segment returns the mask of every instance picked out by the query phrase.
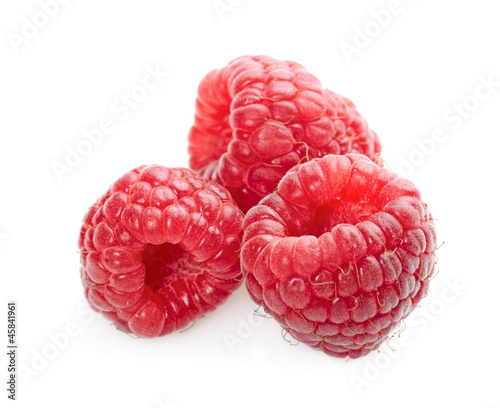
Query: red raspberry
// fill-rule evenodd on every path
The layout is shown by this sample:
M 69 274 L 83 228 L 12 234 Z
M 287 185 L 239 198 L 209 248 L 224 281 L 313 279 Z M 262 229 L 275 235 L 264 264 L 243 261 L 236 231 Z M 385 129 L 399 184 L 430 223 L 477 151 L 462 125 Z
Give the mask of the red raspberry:
M 208 73 L 199 86 L 196 108 L 195 122 L 189 134 L 190 167 L 206 177 L 220 183 L 228 189 L 242 210 L 246 211 L 275 189 L 279 181 L 287 171 L 299 162 L 332 154 L 362 153 L 377 161 L 381 147 L 378 137 L 367 125 L 350 100 L 323 88 L 319 80 L 297 63 L 289 61 L 280 61 L 264 56 L 249 57 L 245 56 L 236 59 L 225 67 Z
M 118 328 L 141 337 L 161 336 L 184 327 L 192 321 L 221 304 L 240 285 L 241 275 L 238 261 L 243 217 L 227 190 L 196 175 L 192 170 L 157 166 L 142 166 L 122 176 L 110 188 L 87 212 L 84 218 L 78 246 L 81 252 L 81 277 L 87 299 L 92 307 L 114 321 Z
M 427 293 L 430 278 L 434 272 L 434 252 L 436 248 L 436 231 L 427 206 L 421 201 L 419 192 L 412 183 L 375 164 L 365 156 L 349 154 L 345 156 L 331 155 L 301 165 L 287 173 L 278 186 L 277 192 L 269 195 L 247 213 L 243 225 L 244 232 L 241 265 L 251 297 L 278 321 L 281 326 L 298 340 L 334 356 L 358 357 L 377 347 Z

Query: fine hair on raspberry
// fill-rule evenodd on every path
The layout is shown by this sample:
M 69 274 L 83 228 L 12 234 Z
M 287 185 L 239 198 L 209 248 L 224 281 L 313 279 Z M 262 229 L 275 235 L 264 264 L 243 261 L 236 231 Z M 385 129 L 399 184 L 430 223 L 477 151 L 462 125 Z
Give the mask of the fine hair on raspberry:
M 119 329 L 140 337 L 154 337 L 164 335 L 187 326 L 191 322 L 220 305 L 241 283 L 239 256 L 243 216 L 226 189 L 199 176 L 189 169 L 154 166 L 142 166 L 127 173 L 112 184 L 110 188 L 86 213 L 80 233 L 79 246 L 81 253 L 81 279 L 86 296 L 92 308 L 112 320 Z
M 244 231 L 241 263 L 248 291 L 255 302 L 263 307 L 293 338 L 330 355 L 344 357 L 359 357 L 377 348 L 427 294 L 430 279 L 434 273 L 437 234 L 430 212 L 413 183 L 374 163 L 364 155 L 349 154 L 344 156 L 330 155 L 297 166 L 286 174 L 280 182 L 276 191 L 263 199 L 245 215 L 243 227 Z

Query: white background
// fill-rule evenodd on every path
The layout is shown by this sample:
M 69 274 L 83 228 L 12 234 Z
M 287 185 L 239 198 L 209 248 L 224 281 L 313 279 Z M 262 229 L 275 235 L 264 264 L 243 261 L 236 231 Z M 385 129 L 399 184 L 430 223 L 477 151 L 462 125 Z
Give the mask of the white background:
M 498 1 L 400 0 L 387 19 L 388 1 L 308 1 L 220 0 L 229 7 L 217 13 L 213 0 L 183 1 L 71 0 L 46 20 L 36 0 L 19 0 L 0 3 L 0 78 L 1 256 L 1 344 L 6 343 L 6 301 L 18 301 L 18 344 L 23 374 L 19 379 L 17 406 L 128 407 L 180 407 L 331 406 L 412 407 L 441 406 L 498 408 L 499 325 L 498 202 L 500 100 L 499 5 Z M 119 176 L 139 164 L 187 165 L 186 136 L 192 123 L 197 84 L 206 72 L 244 54 L 265 54 L 302 63 L 329 88 L 352 99 L 382 139 L 384 159 L 392 169 L 416 182 L 434 215 L 444 245 L 439 249 L 438 276 L 433 280 L 430 293 L 401 336 L 368 357 L 355 360 L 335 359 L 301 345 L 291 347 L 282 337 L 275 321 L 253 318 L 254 305 L 242 286 L 227 303 L 185 332 L 151 340 L 136 340 L 114 329 L 108 321 L 86 308 L 78 271 L 77 236 L 84 211 Z M 59 181 L 53 163 L 66 164 L 67 147 L 74 149 L 84 138 L 82 131 L 95 128 L 107 117 L 115 128 Z M 128 114 L 115 112 L 121 97 L 142 83 L 149 67 L 170 73 Z M 7 362 L 2 350 L 2 387 L 6 390 Z M 32 20 L 43 26 L 30 35 L 25 26 Z M 445 132 L 441 140 L 428 142 L 438 127 Z M 490 92 L 480 85 L 482 81 L 492 81 Z M 374 15 L 386 17 L 383 28 Z

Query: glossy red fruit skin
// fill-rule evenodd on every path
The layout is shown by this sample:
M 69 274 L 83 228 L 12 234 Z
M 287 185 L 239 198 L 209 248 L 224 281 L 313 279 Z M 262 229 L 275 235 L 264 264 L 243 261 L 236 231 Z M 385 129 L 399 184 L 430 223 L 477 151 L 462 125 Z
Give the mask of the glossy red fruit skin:
M 204 176 L 225 186 L 243 211 L 247 211 L 266 195 L 272 193 L 285 173 L 297 163 L 331 154 L 362 153 L 377 161 L 381 148 L 378 136 L 367 125 L 350 100 L 323 88 L 319 80 L 308 72 L 300 65 L 291 61 L 281 61 L 265 56 L 245 56 L 236 59 L 223 68 L 212 71 L 205 76 L 199 85 L 195 119 L 189 135 L 190 167 Z
M 300 165 L 286 174 L 279 184 L 276 192 L 268 196 L 246 214 L 243 226 L 244 232 L 241 262 L 247 288 L 253 300 L 273 316 L 280 325 L 296 339 L 333 356 L 356 358 L 376 349 L 385 339 L 427 294 L 430 279 L 434 273 L 437 233 L 427 206 L 421 199 L 419 191 L 412 183 L 375 164 L 365 156 L 348 154 L 344 156 L 330 155 Z
M 111 185 L 110 189 L 89 208 L 84 217 L 78 243 L 81 254 L 81 279 L 86 297 L 92 308 L 112 320 L 120 330 L 142 337 L 157 337 L 179 329 L 223 303 L 240 284 L 242 279 L 239 263 L 239 254 L 243 216 L 226 189 L 217 184 L 204 179 L 189 169 L 154 166 L 142 166 L 125 174 Z

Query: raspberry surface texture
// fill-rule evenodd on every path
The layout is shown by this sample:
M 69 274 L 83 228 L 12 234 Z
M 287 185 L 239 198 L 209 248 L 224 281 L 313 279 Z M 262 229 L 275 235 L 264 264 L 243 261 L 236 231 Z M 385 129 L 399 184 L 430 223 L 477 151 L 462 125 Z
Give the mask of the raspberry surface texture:
M 300 165 L 288 172 L 280 182 L 276 192 L 267 196 L 246 214 L 243 224 L 244 231 L 241 264 L 247 288 L 252 298 L 297 340 L 334 356 L 356 358 L 376 348 L 387 337 L 427 294 L 430 279 L 434 273 L 437 234 L 431 215 L 418 190 L 412 183 L 377 165 L 365 156 L 356 154 L 343 155 L 330 155 Z
M 289 61 L 280 61 L 264 56 L 245 56 L 236 59 L 223 68 L 209 72 L 200 83 L 196 103 L 195 121 L 189 135 L 190 167 L 209 179 L 216 181 L 228 189 L 242 210 L 246 212 L 262 198 L 273 192 L 283 175 L 297 163 L 331 154 L 361 153 L 378 162 L 381 147 L 377 134 L 369 129 L 365 120 L 358 112 L 351 101 L 342 96 L 323 88 L 319 80 L 297 63 Z
M 184 327 L 197 318 L 216 308 L 239 286 L 242 277 L 238 260 L 241 237 L 243 216 L 226 189 L 202 178 L 190 169 L 142 166 L 121 176 L 110 188 L 85 214 L 78 244 L 81 254 L 81 278 L 86 297 L 93 309 L 103 314 L 114 322 L 117 328 L 140 337 L 154 337 L 164 335 Z

